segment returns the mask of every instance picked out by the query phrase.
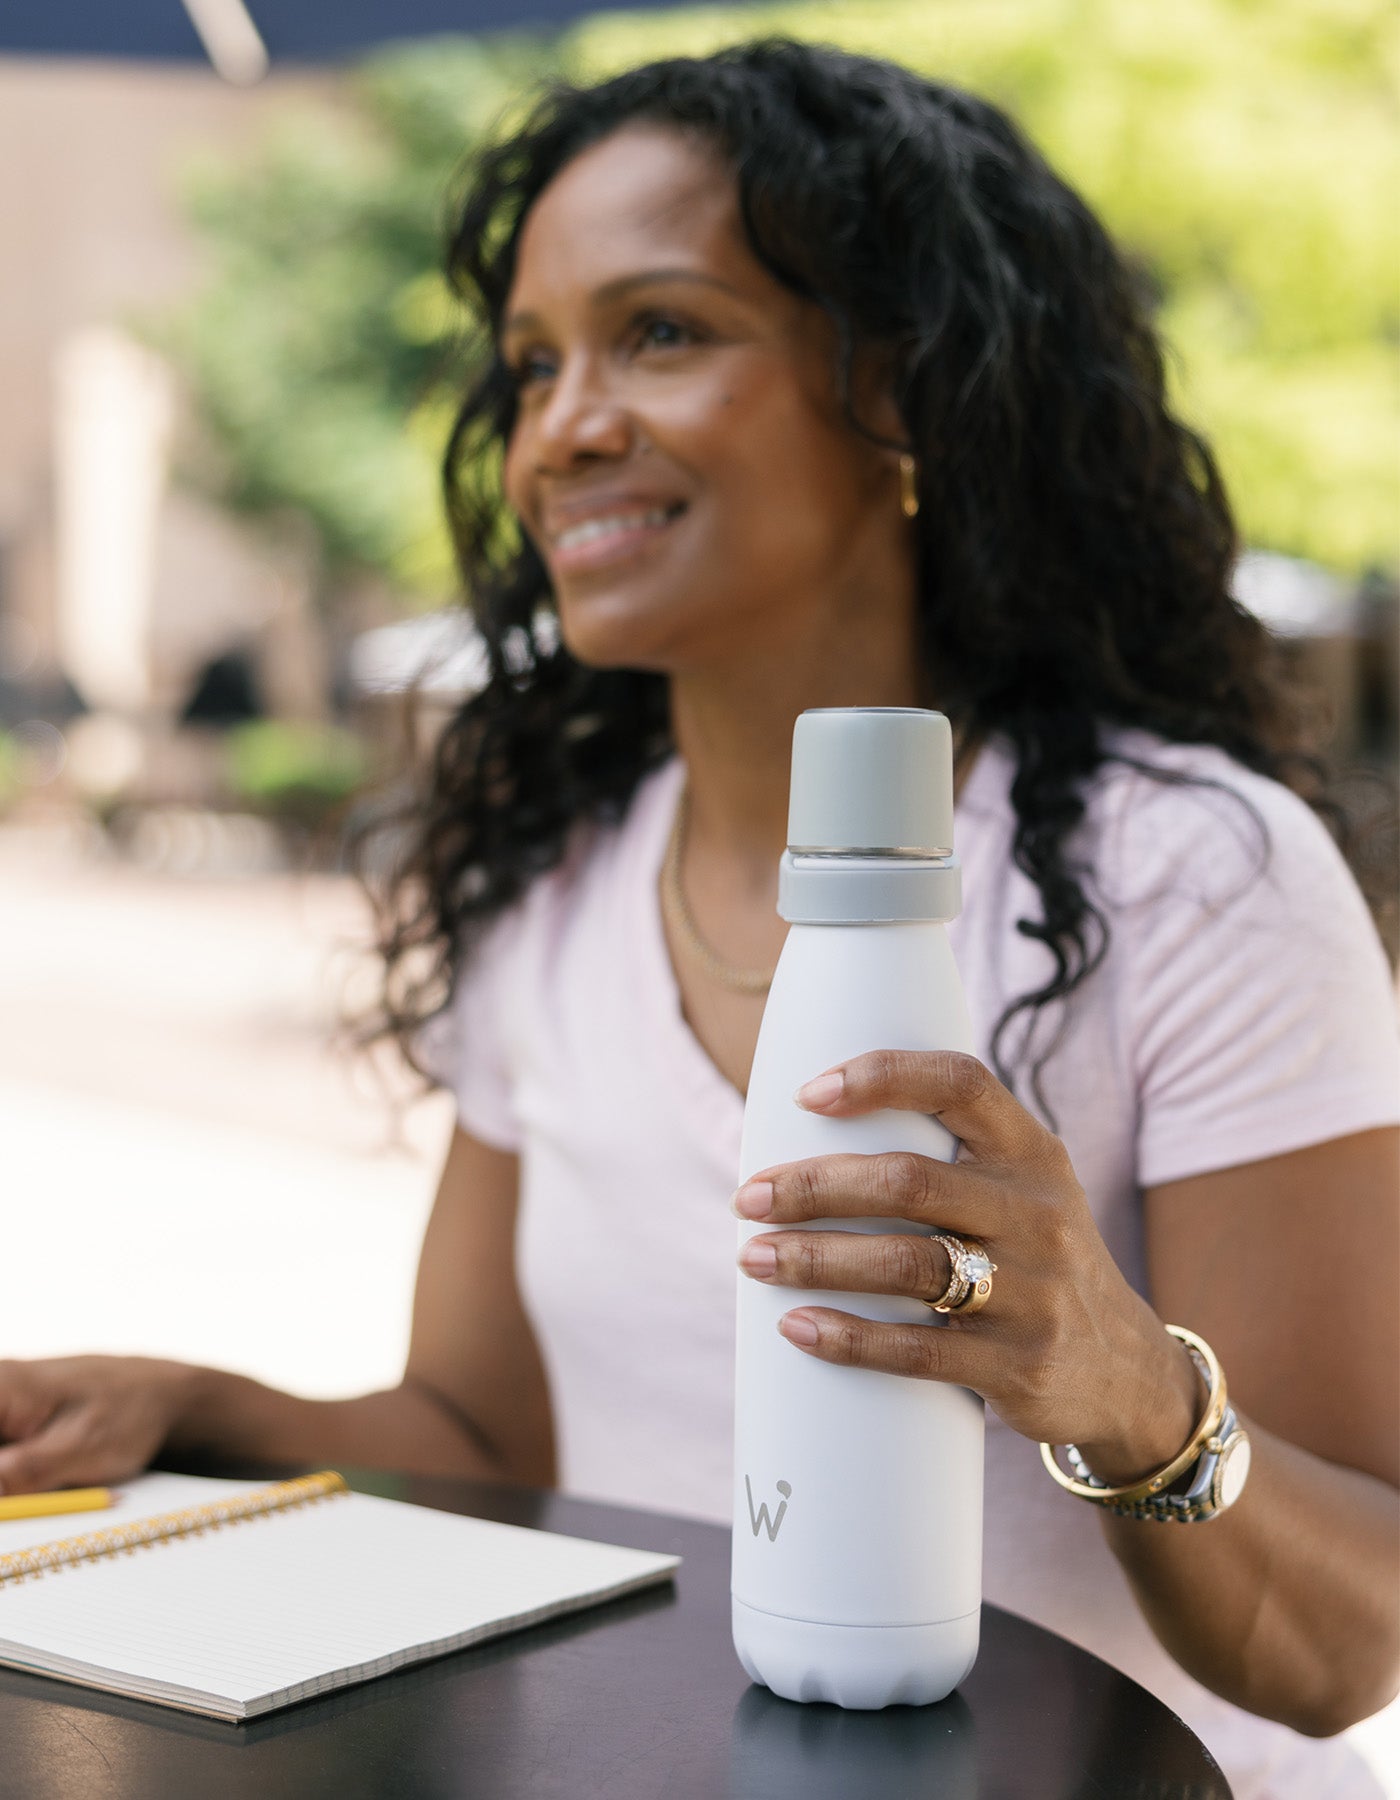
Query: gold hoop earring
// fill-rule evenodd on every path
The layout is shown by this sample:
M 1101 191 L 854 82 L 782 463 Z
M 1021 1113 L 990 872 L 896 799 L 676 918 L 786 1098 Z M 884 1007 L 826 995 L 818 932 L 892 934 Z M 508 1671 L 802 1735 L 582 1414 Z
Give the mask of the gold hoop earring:
M 914 457 L 908 453 L 902 453 L 899 459 L 900 487 L 901 491 L 900 498 L 901 510 L 904 517 L 911 520 L 918 515 L 920 504 L 917 486 L 917 467 Z

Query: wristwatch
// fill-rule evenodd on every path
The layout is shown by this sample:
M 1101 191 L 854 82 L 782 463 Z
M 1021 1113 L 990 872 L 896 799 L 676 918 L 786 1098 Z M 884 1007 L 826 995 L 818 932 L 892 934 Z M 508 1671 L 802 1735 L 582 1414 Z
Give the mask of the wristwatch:
M 1223 1370 L 1208 1343 L 1186 1328 L 1168 1324 L 1165 1331 L 1183 1343 L 1209 1389 L 1204 1413 L 1179 1455 L 1151 1474 L 1126 1485 L 1112 1486 L 1093 1474 L 1073 1443 L 1062 1446 L 1074 1473 L 1071 1477 L 1058 1466 L 1054 1446 L 1044 1442 L 1040 1447 L 1043 1463 L 1055 1481 L 1069 1492 L 1124 1517 L 1189 1523 L 1211 1520 L 1232 1505 L 1245 1486 L 1250 1464 L 1250 1441 L 1229 1401 Z
M 1228 1403 L 1217 1430 L 1205 1441 L 1190 1476 L 1179 1479 L 1188 1483 L 1182 1492 L 1153 1494 L 1131 1499 L 1100 1501 L 1106 1509 L 1119 1515 L 1141 1520 L 1200 1522 L 1214 1518 L 1231 1506 L 1245 1487 L 1251 1456 L 1250 1440 L 1233 1409 Z M 1101 1485 L 1070 1446 L 1066 1452 L 1080 1480 L 1092 1486 Z

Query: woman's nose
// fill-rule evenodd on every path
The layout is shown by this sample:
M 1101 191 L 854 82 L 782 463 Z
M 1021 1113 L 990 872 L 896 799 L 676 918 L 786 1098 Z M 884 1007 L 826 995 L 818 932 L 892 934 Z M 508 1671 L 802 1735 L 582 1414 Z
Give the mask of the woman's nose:
M 539 468 L 553 472 L 566 471 L 584 461 L 625 455 L 633 442 L 633 425 L 629 414 L 600 371 L 591 365 L 577 364 L 561 369 L 544 406 L 536 418 L 535 462 Z

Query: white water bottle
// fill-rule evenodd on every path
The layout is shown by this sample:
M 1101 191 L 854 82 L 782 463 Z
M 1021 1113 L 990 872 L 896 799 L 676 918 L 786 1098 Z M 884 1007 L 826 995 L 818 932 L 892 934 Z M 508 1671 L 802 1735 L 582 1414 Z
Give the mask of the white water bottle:
M 940 1382 L 827 1364 L 789 1344 L 776 1329 L 782 1314 L 802 1304 L 834 1307 L 872 1319 L 943 1328 L 919 1300 L 778 1288 L 739 1275 L 732 1631 L 739 1659 L 751 1677 L 784 1698 L 860 1708 L 936 1702 L 958 1685 L 975 1661 L 980 1620 L 983 1447 L 983 1403 L 969 1391 Z M 951 1161 L 957 1142 L 932 1117 L 896 1110 L 831 1120 L 798 1107 L 794 1090 L 832 1065 L 874 1049 L 972 1050 L 971 1026 L 945 927 L 960 909 L 960 874 L 952 852 L 952 734 L 943 714 L 916 709 L 856 708 L 804 711 L 795 725 L 787 852 L 782 859 L 778 911 L 791 925 L 765 1009 L 746 1101 L 740 1181 L 769 1166 L 830 1153 L 908 1150 Z M 932 1229 L 904 1221 L 825 1219 L 803 1229 L 909 1233 Z M 740 1242 L 772 1226 L 742 1224 Z

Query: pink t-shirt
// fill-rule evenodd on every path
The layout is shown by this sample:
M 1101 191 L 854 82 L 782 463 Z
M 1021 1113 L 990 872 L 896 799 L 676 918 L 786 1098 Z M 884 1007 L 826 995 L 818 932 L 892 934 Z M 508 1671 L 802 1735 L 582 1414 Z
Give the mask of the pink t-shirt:
M 464 1129 L 521 1157 L 520 1281 L 548 1369 L 558 1430 L 562 1486 L 575 1493 L 729 1522 L 736 1230 L 728 1205 L 737 1173 L 743 1102 L 686 1026 L 663 935 L 656 888 L 684 771 L 675 758 L 644 781 L 620 826 L 581 833 L 568 858 L 495 922 L 469 963 L 431 1053 L 456 1093 Z M 1076 993 L 1042 1082 L 1106 1243 L 1132 1283 L 1144 1288 L 1140 1189 L 1400 1121 L 1400 1045 L 1388 967 L 1359 893 L 1321 824 L 1301 800 L 1210 748 L 1172 746 L 1136 732 L 1115 740 L 1130 755 L 1226 788 L 1167 785 L 1116 764 L 1098 772 L 1077 850 L 1093 864 L 1093 891 L 1112 928 L 1106 961 Z M 1190 1681 L 1151 1636 L 1089 1507 L 1059 1492 L 1043 1473 L 1037 1448 L 988 1415 L 985 1596 L 1088 1647 L 1159 1693 L 1215 1750 L 1241 1799 L 1374 1793 L 1342 1772 L 1351 1754 L 1241 1713 Z M 978 758 L 958 803 L 965 913 L 950 929 L 983 1057 L 1005 1001 L 1045 982 L 1051 959 L 1014 922 L 1040 916 L 1037 892 L 1011 861 L 1010 756 L 994 742 Z M 1266 846 L 1235 794 L 1249 800 L 1268 832 Z

